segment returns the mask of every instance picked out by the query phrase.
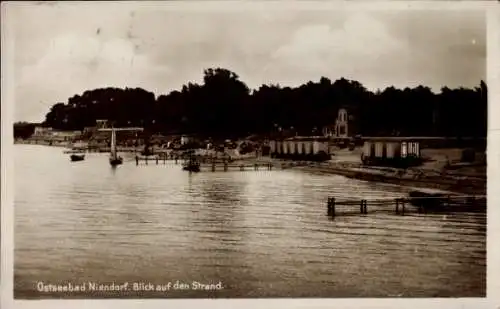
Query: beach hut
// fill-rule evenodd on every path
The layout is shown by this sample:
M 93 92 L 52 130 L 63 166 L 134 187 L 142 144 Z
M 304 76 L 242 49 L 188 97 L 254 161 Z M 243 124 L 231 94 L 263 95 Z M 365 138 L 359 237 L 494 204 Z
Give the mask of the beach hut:
M 301 141 L 297 141 L 296 146 L 296 153 L 299 155 L 303 154 L 303 142 Z
M 284 140 L 275 140 L 270 142 L 270 155 L 277 157 L 283 156 L 289 158 L 301 160 L 309 158 L 320 153 L 326 154 L 330 154 L 329 147 L 329 142 L 328 138 L 323 137 L 305 136 L 295 136 L 297 137 L 288 138 Z
M 328 141 L 324 141 L 316 140 L 312 142 L 312 152 L 315 154 L 317 154 L 321 152 L 329 153 L 329 146 Z
M 292 141 L 288 141 L 288 146 L 289 154 L 295 154 L 296 152 L 295 147 L 296 149 L 296 143 Z
M 409 165 L 417 164 L 421 161 L 420 144 L 417 140 L 407 137 L 379 137 L 375 138 L 367 138 L 363 144 L 362 159 L 363 163 L 373 165 L 394 166 L 404 164 L 402 165 L 411 164 Z
M 272 154 L 276 152 L 276 142 L 275 140 L 271 140 L 270 142 L 269 140 L 270 153 Z

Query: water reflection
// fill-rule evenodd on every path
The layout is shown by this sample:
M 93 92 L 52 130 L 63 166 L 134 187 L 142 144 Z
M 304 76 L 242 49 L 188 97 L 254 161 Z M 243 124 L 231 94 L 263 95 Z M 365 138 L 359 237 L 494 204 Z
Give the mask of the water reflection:
M 391 186 L 379 186 L 333 175 L 312 175 L 301 171 L 245 172 L 185 173 L 179 165 L 135 166 L 135 162 L 127 162 L 110 171 L 107 154 L 91 154 L 80 164 L 72 164 L 60 149 L 36 146 L 15 146 L 15 292 L 17 296 L 35 296 L 34 283 L 38 280 L 65 281 L 84 280 L 124 282 L 136 280 L 163 283 L 167 280 L 223 281 L 227 289 L 214 294 L 191 291 L 171 292 L 170 297 L 272 297 L 295 296 L 321 297 L 442 296 L 479 297 L 485 294 L 486 256 L 486 219 L 484 214 L 436 214 L 396 216 L 387 212 L 338 216 L 333 220 L 325 215 L 327 196 L 351 197 L 355 194 L 367 197 L 402 196 L 410 189 Z
M 205 178 L 201 188 L 203 194 L 196 217 L 193 218 L 193 224 L 200 224 L 202 229 L 206 229 L 206 224 L 209 223 L 211 227 L 210 232 L 199 236 L 206 240 L 214 240 L 213 249 L 216 250 L 221 243 L 226 241 L 230 243 L 244 236 L 242 232 L 237 227 L 243 222 L 242 209 L 246 199 L 243 194 L 245 186 L 237 181 L 237 174 L 227 174 L 218 179 Z M 226 250 L 222 243 L 222 251 Z

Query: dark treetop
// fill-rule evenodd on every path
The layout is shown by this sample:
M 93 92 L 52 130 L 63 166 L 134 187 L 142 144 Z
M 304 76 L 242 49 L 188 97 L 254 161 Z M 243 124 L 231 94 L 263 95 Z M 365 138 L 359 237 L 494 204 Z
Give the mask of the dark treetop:
M 317 83 L 312 81 L 295 88 L 272 85 L 262 85 L 259 89 L 251 91 L 236 74 L 226 69 L 217 68 L 204 70 L 203 84 L 188 83 L 178 90 L 159 96 L 140 88 L 131 89 L 107 88 L 89 90 L 69 98 L 67 103 L 55 103 L 46 115 L 43 125 L 65 130 L 80 130 L 87 126 L 94 126 L 96 119 L 107 119 L 114 122 L 116 126 L 143 126 L 150 132 L 173 133 L 190 133 L 216 137 L 239 137 L 251 134 L 266 134 L 280 127 L 286 129 L 292 127 L 301 134 L 310 134 L 316 128 L 333 124 L 339 108 L 344 107 L 356 113 L 357 133 L 371 136 L 392 134 L 426 136 L 452 136 L 485 137 L 487 128 L 487 86 L 483 80 L 475 89 L 460 88 L 456 89 L 442 88 L 440 93 L 434 94 L 430 88 L 423 86 L 401 89 L 389 87 L 382 91 L 371 92 L 358 82 L 342 78 L 334 82 L 323 76 Z M 20 124 L 16 134 L 29 135 L 30 126 Z

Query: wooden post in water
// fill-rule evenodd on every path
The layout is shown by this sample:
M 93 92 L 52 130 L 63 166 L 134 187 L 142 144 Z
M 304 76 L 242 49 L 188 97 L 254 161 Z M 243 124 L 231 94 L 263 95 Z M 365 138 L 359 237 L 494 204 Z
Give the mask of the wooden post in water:
M 158 164 L 159 159 L 157 155 L 156 157 L 156 165 L 158 165 Z
M 328 197 L 327 206 L 328 210 L 328 214 L 332 216 L 335 216 L 335 198 L 332 198 Z
M 254 170 L 258 171 L 256 170 L 258 170 L 258 165 L 256 162 L 254 165 Z
M 227 161 L 224 161 L 224 170 L 225 172 L 228 171 L 228 165 Z
M 145 156 L 145 162 L 147 166 L 148 164 L 148 158 L 149 157 Z
M 399 198 L 396 198 L 395 201 L 396 205 L 395 206 L 395 213 L 398 214 L 399 214 Z
M 272 163 L 269 163 L 268 166 L 268 170 L 272 170 Z
M 215 172 L 215 161 L 216 160 L 212 161 L 212 172 Z
M 136 162 L 136 166 L 140 165 L 139 164 L 139 159 L 137 155 L 135 157 Z
M 401 200 L 402 206 L 402 213 L 400 214 L 404 215 L 405 209 L 405 200 L 403 199 Z
M 363 213 L 366 214 L 367 214 L 367 200 L 363 200 Z

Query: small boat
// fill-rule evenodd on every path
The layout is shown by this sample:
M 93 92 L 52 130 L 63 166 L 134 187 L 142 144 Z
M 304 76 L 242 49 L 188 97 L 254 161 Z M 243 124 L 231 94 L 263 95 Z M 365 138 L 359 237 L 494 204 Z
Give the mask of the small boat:
M 119 165 L 123 163 L 123 158 L 119 157 L 115 157 L 117 158 L 111 158 L 109 159 L 110 165 L 114 166 Z
M 111 166 L 115 166 L 120 165 L 123 163 L 123 158 L 119 156 L 118 156 L 117 152 L 116 141 L 116 133 L 114 129 L 112 127 L 111 136 L 110 155 L 109 162 Z
M 72 154 L 70 157 L 71 161 L 83 161 L 85 158 L 85 154 Z
M 111 141 L 109 150 L 99 149 L 99 152 L 105 152 L 109 151 L 110 153 L 109 162 L 112 167 L 116 167 L 117 165 L 121 165 L 123 162 L 123 158 L 118 155 L 117 145 L 116 138 L 116 131 L 132 131 L 143 130 L 143 128 L 135 128 L 137 127 L 129 128 L 114 128 L 113 126 L 110 128 L 102 128 L 98 130 L 101 131 L 111 131 Z
M 200 172 L 200 163 L 198 162 L 185 162 L 187 163 L 183 164 L 183 170 L 193 172 Z
M 184 163 L 183 164 L 183 170 L 191 172 L 200 172 L 200 162 L 192 155 L 192 151 L 189 155 L 189 159 Z
M 200 172 L 200 166 L 198 165 L 188 165 L 183 167 L 183 170 L 191 172 Z
M 149 145 L 146 144 L 143 151 L 142 150 L 141 155 L 145 156 L 149 156 L 153 155 L 153 150 L 152 152 L 149 146 Z

